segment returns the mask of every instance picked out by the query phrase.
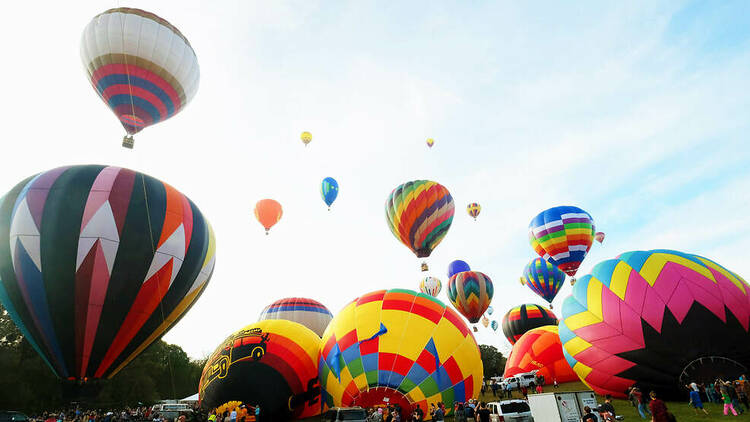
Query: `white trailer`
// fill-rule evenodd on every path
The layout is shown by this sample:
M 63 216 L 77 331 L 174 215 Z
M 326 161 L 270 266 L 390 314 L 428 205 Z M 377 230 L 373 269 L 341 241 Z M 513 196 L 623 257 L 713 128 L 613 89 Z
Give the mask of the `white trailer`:
M 533 394 L 528 396 L 528 401 L 534 421 L 555 422 L 579 422 L 584 413 L 584 406 L 588 406 L 594 411 L 598 406 L 594 392 L 590 390 L 588 391 L 582 391 Z

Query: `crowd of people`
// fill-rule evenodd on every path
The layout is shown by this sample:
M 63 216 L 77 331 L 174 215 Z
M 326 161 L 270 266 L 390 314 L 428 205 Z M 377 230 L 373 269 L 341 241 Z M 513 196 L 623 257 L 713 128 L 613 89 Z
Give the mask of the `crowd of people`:
M 409 415 L 404 418 L 402 416 L 402 410 L 398 405 L 392 406 L 372 408 L 367 410 L 368 418 L 368 422 L 421 422 L 425 420 L 425 411 L 428 411 L 433 421 L 444 421 L 445 417 L 449 410 L 442 401 L 436 404 L 432 403 L 429 409 L 423 409 L 417 404 Z M 480 402 L 474 399 L 470 399 L 466 402 L 454 402 L 453 407 L 454 422 L 490 422 L 490 412 L 485 402 Z
M 727 416 L 730 412 L 736 416 L 743 413 L 750 408 L 748 397 L 750 394 L 750 382 L 748 382 L 745 375 L 741 375 L 737 380 L 724 380 L 720 377 L 709 383 L 700 383 L 692 382 L 685 386 L 689 392 L 689 403 L 697 415 L 701 410 L 705 415 L 709 412 L 703 407 L 703 402 L 709 402 L 719 404 L 723 404 L 723 414 Z
M 201 415 L 201 409 L 196 407 L 189 412 L 183 412 L 175 417 L 167 417 L 158 411 L 154 411 L 151 407 L 142 406 L 140 407 L 105 410 L 100 409 L 90 410 L 84 410 L 80 408 L 63 409 L 59 410 L 34 414 L 29 417 L 29 422 L 137 422 L 141 421 L 164 422 L 191 422 L 206 421 L 205 415 Z

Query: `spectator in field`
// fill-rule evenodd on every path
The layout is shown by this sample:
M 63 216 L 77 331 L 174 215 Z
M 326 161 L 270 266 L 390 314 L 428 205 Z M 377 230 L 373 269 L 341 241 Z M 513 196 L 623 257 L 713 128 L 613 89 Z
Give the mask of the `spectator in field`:
M 592 412 L 590 407 L 588 406 L 584 406 L 584 416 L 581 418 L 581 422 L 598 422 L 598 418 Z
M 649 395 L 651 399 L 648 406 L 651 414 L 652 414 L 652 422 L 669 422 L 668 411 L 666 404 L 662 400 L 658 399 L 655 392 L 651 391 Z
M 696 416 L 698 413 L 698 409 L 701 409 L 707 416 L 708 414 L 707 410 L 704 407 L 702 403 L 699 391 L 699 386 L 696 382 L 692 382 L 686 386 L 689 390 L 689 405 L 694 409 Z

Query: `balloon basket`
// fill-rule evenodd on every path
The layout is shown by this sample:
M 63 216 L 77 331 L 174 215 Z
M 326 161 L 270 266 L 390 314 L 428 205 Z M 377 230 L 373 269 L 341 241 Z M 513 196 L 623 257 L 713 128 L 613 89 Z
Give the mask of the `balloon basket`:
M 122 146 L 125 148 L 129 149 L 133 149 L 134 145 L 134 140 L 132 136 L 128 135 L 127 134 L 124 138 L 123 136 Z
M 574 286 L 576 282 L 576 279 L 575 278 L 571 278 L 570 283 L 571 286 Z
M 422 262 L 421 265 L 421 271 L 424 272 L 428 271 L 429 269 L 428 264 L 426 262 Z

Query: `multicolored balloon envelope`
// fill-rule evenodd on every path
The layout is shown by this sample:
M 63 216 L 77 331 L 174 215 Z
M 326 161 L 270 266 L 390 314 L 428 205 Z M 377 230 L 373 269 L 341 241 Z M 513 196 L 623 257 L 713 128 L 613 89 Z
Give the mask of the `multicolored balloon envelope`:
M 555 379 L 558 383 L 578 381 L 578 377 L 568 364 L 564 356 L 558 332 L 558 327 L 553 324 L 532 329 L 523 334 L 515 344 L 507 360 L 503 377 L 511 377 L 521 373 L 526 373 L 537 369 L 536 376 L 544 376 L 544 384 L 552 384 Z
M 575 276 L 576 272 L 592 245 L 595 231 L 594 220 L 586 211 L 574 206 L 559 206 L 539 213 L 529 224 L 529 237 L 531 245 L 538 255 L 546 260 L 571 277 Z
M 259 405 L 266 420 L 279 421 L 312 417 L 320 413 L 320 386 L 318 380 L 317 361 L 320 339 L 315 333 L 298 323 L 284 320 L 264 320 L 248 326 L 229 336 L 210 356 L 203 370 L 199 384 L 199 395 L 204 407 L 213 408 L 230 401 L 239 401 L 252 406 Z
M 455 308 L 472 323 L 477 323 L 487 309 L 492 299 L 494 292 L 494 288 L 491 279 L 483 273 L 476 271 L 464 271 L 456 274 L 450 278 L 447 289 L 449 299 Z
M 628 387 L 636 383 L 645 391 L 653 389 L 664 395 L 681 394 L 678 387 L 692 381 L 710 382 L 718 376 L 735 377 L 750 365 L 750 286 L 738 275 L 710 260 L 699 256 L 670 250 L 629 251 L 616 258 L 601 262 L 575 284 L 571 295 L 563 303 L 560 335 L 568 362 L 584 382 L 600 394 L 608 393 L 622 398 Z
M 321 303 L 312 299 L 293 297 L 289 298 L 280 299 L 265 307 L 261 313 L 258 321 L 273 319 L 287 320 L 299 323 L 321 336 L 333 317 L 332 313 Z
M 215 263 L 215 241 L 211 228 L 199 210 L 188 198 L 167 184 L 144 174 L 122 168 L 96 165 L 59 167 L 23 180 L 2 198 L 0 207 L 0 300 L 24 336 L 58 377 L 77 379 L 112 377 L 148 346 L 169 330 L 189 309 L 207 286 Z
M 319 366 L 323 406 L 361 406 L 365 408 L 381 404 L 400 404 L 404 417 L 418 404 L 427 416 L 430 404 L 462 402 L 478 395 L 483 375 L 483 369 L 478 346 L 469 328 L 458 314 L 431 296 L 407 290 L 395 290 L 371 292 L 361 296 L 350 303 L 334 318 L 323 337 Z
M 512 345 L 525 333 L 532 329 L 548 325 L 558 325 L 558 320 L 554 313 L 545 307 L 533 304 L 525 304 L 510 309 L 504 316 L 502 322 L 502 327 L 504 335 Z
M 535 293 L 549 303 L 551 308 L 552 301 L 555 297 L 564 283 L 565 278 L 565 274 L 548 262 L 540 258 L 536 258 L 526 265 L 522 279 L 522 284 L 526 285 Z
M 454 214 L 454 202 L 448 190 L 443 186 L 436 182 L 424 180 L 418 180 L 405 183 L 395 188 L 388 197 L 385 208 L 388 226 L 395 237 L 412 251 L 418 257 L 428 257 L 436 246 L 442 241 L 451 225 Z
M 476 217 L 480 214 L 481 210 L 481 206 L 477 203 L 471 203 L 467 205 L 467 213 L 476 220 Z
M 200 73 L 197 57 L 186 37 L 175 27 L 161 17 L 143 10 L 123 7 L 108 10 L 94 17 L 84 30 L 81 38 L 80 55 L 93 87 L 118 118 L 129 135 L 135 134 L 144 128 L 172 117 L 183 109 L 195 95 L 199 86 Z
M 428 138 L 426 141 L 426 142 L 428 146 L 428 147 L 432 148 L 432 147 L 434 144 L 434 139 L 432 138 Z
M 442 287 L 442 283 L 438 278 L 429 276 L 423 278 L 420 282 L 420 291 L 423 293 L 428 294 L 436 298 L 440 292 Z

